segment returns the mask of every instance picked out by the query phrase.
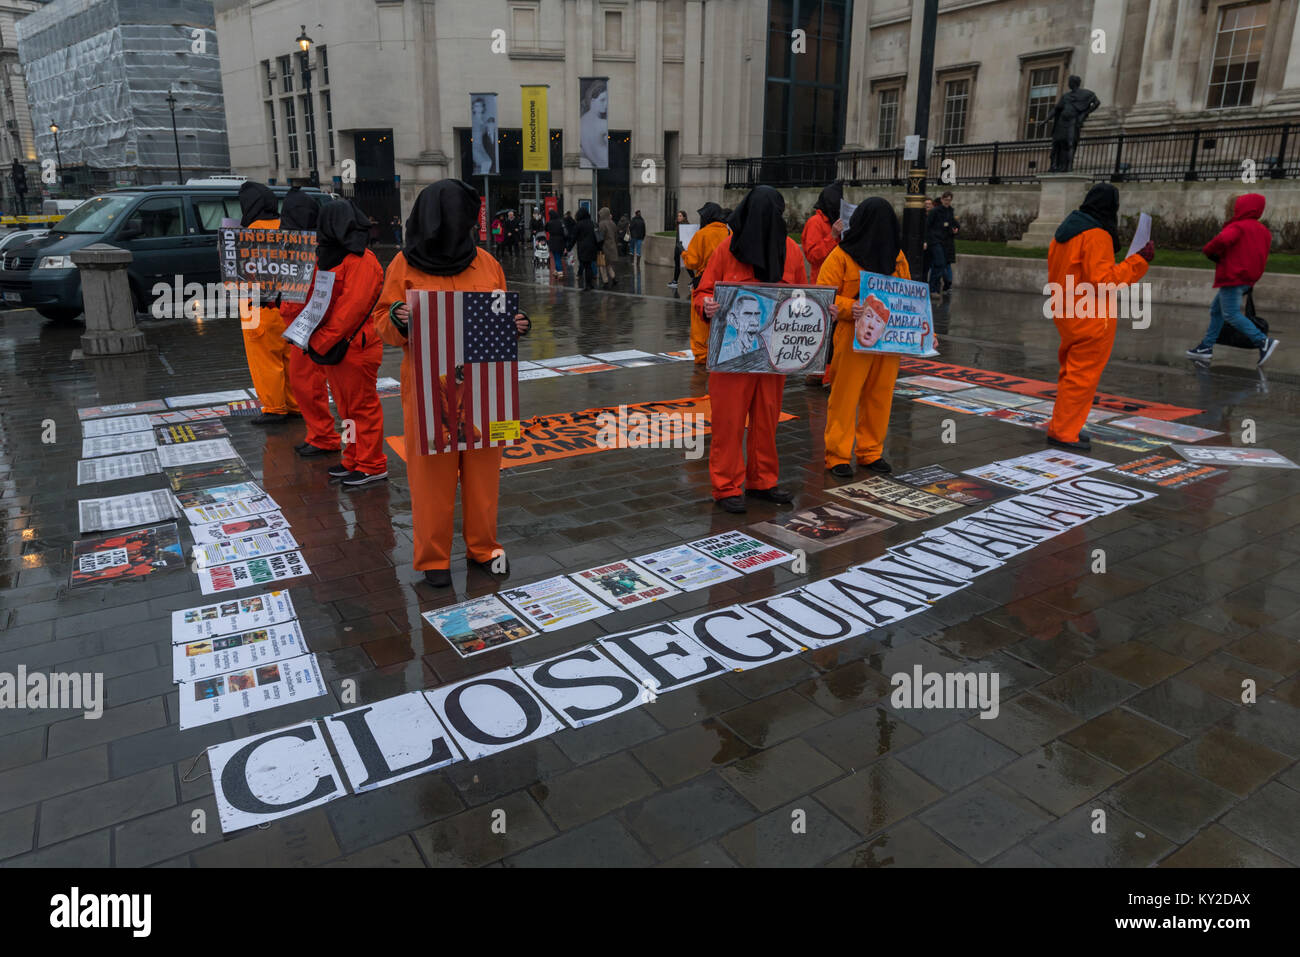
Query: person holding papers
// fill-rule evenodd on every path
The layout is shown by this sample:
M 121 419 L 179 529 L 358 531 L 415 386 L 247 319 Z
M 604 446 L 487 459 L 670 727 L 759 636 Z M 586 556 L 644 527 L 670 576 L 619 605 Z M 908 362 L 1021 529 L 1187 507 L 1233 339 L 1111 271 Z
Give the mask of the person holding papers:
M 745 513 L 745 495 L 783 504 L 792 501 L 792 493 L 776 487 L 780 471 L 774 432 L 780 415 L 785 376 L 774 373 L 730 373 L 713 371 L 709 376 L 712 428 L 709 463 L 714 500 L 729 513 Z M 787 233 L 783 216 L 785 201 L 779 192 L 766 185 L 751 190 L 732 215 L 730 241 L 720 244 L 708 261 L 692 299 L 710 323 L 720 308 L 713 296 L 716 283 L 778 283 L 803 286 L 808 280 L 802 250 Z
M 358 487 L 387 478 L 387 464 L 383 446 L 383 414 L 376 388 L 377 371 L 382 360 L 383 346 L 370 317 L 383 285 L 383 269 L 374 253 L 368 247 L 369 217 L 346 200 L 328 202 L 320 211 L 317 227 L 317 275 L 328 272 L 334 277 L 329 304 L 322 319 L 310 336 L 307 350 L 294 349 L 296 360 L 309 363 L 327 380 L 345 428 L 341 462 L 327 472 L 346 487 Z M 303 309 L 305 304 L 285 304 L 285 319 L 292 322 Z M 327 406 L 328 436 L 338 443 Z
M 837 478 L 852 478 L 855 438 L 857 462 L 875 473 L 890 473 L 892 468 L 882 455 L 891 412 L 893 393 L 899 367 L 899 355 L 856 352 L 853 345 L 856 331 L 861 325 L 878 338 L 875 319 L 866 301 L 860 300 L 860 274 L 864 271 L 910 279 L 910 269 L 901 248 L 901 232 L 898 218 L 890 202 L 875 196 L 858 205 L 838 246 L 829 253 L 818 275 L 816 284 L 836 287 L 836 321 L 832 345 L 837 363 L 829 400 L 825 428 L 825 465 Z M 875 342 L 868 334 L 862 340 Z
M 1091 450 L 1090 438 L 1083 428 L 1116 337 L 1117 318 L 1109 315 L 1107 289 L 1134 283 L 1145 275 L 1156 250 L 1152 241 L 1117 265 L 1115 258 L 1119 196 L 1116 186 L 1108 183 L 1093 184 L 1080 207 L 1069 214 L 1058 228 L 1048 250 L 1048 281 L 1055 289 L 1076 289 L 1076 297 L 1090 294 L 1097 307 L 1077 309 L 1075 299 L 1054 295 L 1051 300 L 1054 321 L 1060 337 L 1058 389 L 1046 439 L 1050 446 L 1079 451 Z
M 249 420 L 254 424 L 269 425 L 285 423 L 291 415 L 299 415 L 299 409 L 290 387 L 289 366 L 291 345 L 282 336 L 285 324 L 279 310 L 278 297 L 270 297 L 271 301 L 254 306 L 252 300 L 240 300 L 239 306 L 245 349 L 250 373 L 262 412 Z M 267 185 L 252 181 L 247 181 L 241 185 L 238 195 L 241 209 L 241 228 L 280 229 L 277 197 Z
M 713 252 L 730 234 L 719 205 L 708 201 L 698 211 L 700 225 L 681 257 L 681 261 L 697 284 Z M 699 311 L 699 307 L 693 298 L 691 313 L 690 344 L 695 364 L 700 365 L 707 363 L 709 324 Z
M 403 349 L 401 378 L 404 436 L 413 522 L 414 568 L 424 573 L 424 581 L 437 588 L 451 585 L 450 563 L 457 484 L 461 487 L 463 530 L 469 564 L 494 574 L 509 574 L 497 537 L 497 511 L 502 450 L 499 446 L 422 455 L 417 407 L 420 400 L 408 344 L 411 311 L 405 299 L 409 290 L 490 292 L 507 288 L 502 266 L 492 255 L 476 246 L 475 237 L 480 198 L 476 189 L 461 180 L 446 179 L 428 185 L 418 196 L 406 225 L 406 244 L 389 265 L 380 297 L 372 313 L 383 341 Z M 525 335 L 532 324 L 522 311 L 514 316 L 517 334 Z M 502 565 L 492 566 L 499 556 Z
M 810 276 L 817 277 L 824 262 L 840 241 L 844 225 L 840 218 L 842 191 L 840 182 L 836 181 L 823 189 L 812 214 L 805 223 L 802 234 L 802 248 L 807 261 Z M 805 385 L 816 387 L 831 385 L 833 381 L 832 364 L 834 349 L 833 344 L 824 373 L 805 377 Z
M 326 377 L 323 367 L 312 361 L 302 349 L 291 346 L 289 352 L 289 378 L 291 389 L 304 420 L 307 430 L 305 441 L 294 448 L 300 456 L 309 457 L 329 454 L 340 449 L 340 440 L 334 429 L 334 417 L 330 410 Z M 285 196 L 281 204 L 280 228 L 287 230 L 316 230 L 320 206 L 316 199 L 295 186 Z M 302 304 L 282 303 L 280 311 L 287 327 L 302 309 Z

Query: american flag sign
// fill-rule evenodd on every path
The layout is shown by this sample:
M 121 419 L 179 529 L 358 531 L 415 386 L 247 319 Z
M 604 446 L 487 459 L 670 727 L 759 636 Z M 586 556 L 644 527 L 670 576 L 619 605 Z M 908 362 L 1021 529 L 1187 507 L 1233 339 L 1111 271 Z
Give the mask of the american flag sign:
M 421 455 L 515 444 L 522 440 L 519 418 L 517 339 L 514 317 L 518 310 L 518 294 L 502 292 L 455 292 L 411 290 L 406 295 L 411 314 L 408 339 L 414 374 Z

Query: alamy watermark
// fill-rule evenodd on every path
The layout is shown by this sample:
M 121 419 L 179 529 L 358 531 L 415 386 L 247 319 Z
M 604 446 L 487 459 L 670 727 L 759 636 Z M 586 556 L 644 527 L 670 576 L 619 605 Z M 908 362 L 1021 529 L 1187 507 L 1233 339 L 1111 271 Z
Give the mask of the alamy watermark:
M 919 663 L 910 672 L 899 672 L 892 675 L 890 681 L 894 689 L 889 700 L 896 709 L 943 709 L 962 710 L 974 708 L 980 710 L 980 719 L 996 719 L 1000 711 L 999 685 L 1001 676 L 995 672 L 970 673 L 952 672 L 926 672 Z
M 1152 295 L 1149 282 L 1138 282 L 1122 284 L 1081 282 L 1076 283 L 1072 274 L 1067 274 L 1065 283 L 1046 283 L 1042 291 L 1046 298 L 1043 307 L 1043 317 L 1048 318 L 1088 319 L 1105 317 L 1117 320 L 1132 320 L 1134 329 L 1149 328 Z
M 149 311 L 154 319 L 170 319 L 186 317 L 202 320 L 241 318 L 241 303 L 245 304 L 250 314 L 249 327 L 255 328 L 260 314 L 261 298 L 259 283 L 253 282 L 184 282 L 182 275 L 175 275 L 171 282 L 159 281 L 151 289 L 152 300 Z
M 602 412 L 595 418 L 599 429 L 596 438 L 597 446 L 603 449 L 637 448 L 683 449 L 687 460 L 701 459 L 703 455 L 706 417 L 702 413 L 662 412 L 647 413 L 635 412 L 629 413 L 626 405 L 619 405 L 617 414 L 611 411 Z
M 0 672 L 0 709 L 26 710 L 31 709 L 83 710 L 85 719 L 99 719 L 103 713 L 103 673 L 54 673 L 28 672 L 25 665 L 19 665 L 16 673 Z

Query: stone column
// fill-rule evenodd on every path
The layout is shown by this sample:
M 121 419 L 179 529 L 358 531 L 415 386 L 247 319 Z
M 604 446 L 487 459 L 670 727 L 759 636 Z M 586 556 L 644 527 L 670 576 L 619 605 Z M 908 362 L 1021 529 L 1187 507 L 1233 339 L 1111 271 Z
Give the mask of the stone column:
M 83 356 L 110 356 L 141 352 L 147 348 L 145 336 L 136 326 L 134 304 L 127 275 L 127 266 L 133 258 L 129 251 L 99 242 L 72 253 L 70 258 L 80 271 L 86 330 L 81 339 Z
M 1083 59 L 1070 71 L 1082 77 L 1084 87 L 1092 89 L 1101 102 L 1101 107 L 1090 116 L 1087 124 L 1095 128 L 1115 123 L 1117 116 L 1116 94 L 1126 0 L 1094 0 L 1090 33 L 1083 46 Z M 1103 30 L 1105 45 L 1105 53 L 1093 53 L 1092 31 Z M 1066 90 L 1065 77 L 1062 77 L 1061 91 Z
M 1139 125 L 1159 123 L 1172 118 L 1175 107 L 1177 72 L 1177 44 L 1181 14 L 1186 0 L 1153 0 L 1149 9 L 1135 106 L 1126 119 L 1128 124 Z
M 860 2 L 852 6 L 851 34 L 846 95 L 847 100 L 844 150 L 867 149 L 867 140 L 872 120 L 872 108 L 869 69 L 869 4 Z
M 1090 177 L 1081 174 L 1067 173 L 1045 173 L 1039 175 L 1039 205 L 1037 218 L 1030 223 L 1025 233 L 1017 240 L 1010 241 L 1008 245 L 1029 248 L 1044 248 L 1048 246 L 1056 230 L 1067 214 L 1079 205 L 1093 181 Z
M 659 0 L 638 0 L 635 13 L 635 81 L 638 99 L 632 113 L 631 167 L 629 171 L 629 191 L 632 210 L 639 208 L 645 213 L 662 209 L 664 184 L 667 172 L 663 153 L 662 62 L 662 20 Z M 654 182 L 643 182 L 643 162 L 647 159 L 654 163 Z

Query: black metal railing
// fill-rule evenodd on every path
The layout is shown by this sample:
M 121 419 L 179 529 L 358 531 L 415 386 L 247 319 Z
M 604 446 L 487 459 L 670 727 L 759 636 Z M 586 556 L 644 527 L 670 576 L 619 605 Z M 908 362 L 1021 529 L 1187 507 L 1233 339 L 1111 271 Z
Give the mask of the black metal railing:
M 1081 138 L 1075 152 L 1072 171 L 1101 181 L 1184 181 L 1238 179 L 1249 171 L 1258 179 L 1300 178 L 1300 126 L 1300 122 L 1133 133 L 1119 132 Z M 901 148 L 803 154 L 727 160 L 726 189 L 746 189 L 761 184 L 779 187 L 807 187 L 824 185 L 837 179 L 854 186 L 905 186 L 908 165 Z M 926 175 L 930 183 L 988 184 L 1032 182 L 1050 167 L 1051 140 L 1035 140 L 931 146 Z

